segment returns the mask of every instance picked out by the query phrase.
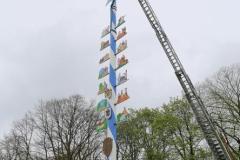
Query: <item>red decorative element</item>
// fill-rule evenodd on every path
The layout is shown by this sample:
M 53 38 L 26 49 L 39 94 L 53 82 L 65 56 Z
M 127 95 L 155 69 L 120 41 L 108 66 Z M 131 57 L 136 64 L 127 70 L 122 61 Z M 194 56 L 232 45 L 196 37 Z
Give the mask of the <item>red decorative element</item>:
M 118 94 L 118 98 L 116 104 L 115 105 L 119 104 L 127 100 L 128 99 L 129 99 L 128 93 L 127 92 L 127 88 L 125 88 L 125 90 L 124 94 L 122 89 L 121 94 Z
M 118 62 L 116 63 L 118 63 L 118 67 L 116 68 L 121 68 L 123 66 L 128 63 L 128 59 L 126 59 L 125 55 L 121 55 L 123 56 L 120 58 L 118 58 Z
M 125 27 L 121 29 L 123 30 L 121 31 L 119 31 L 117 36 L 116 40 L 118 40 L 125 36 L 127 34 L 126 29 L 126 27 Z

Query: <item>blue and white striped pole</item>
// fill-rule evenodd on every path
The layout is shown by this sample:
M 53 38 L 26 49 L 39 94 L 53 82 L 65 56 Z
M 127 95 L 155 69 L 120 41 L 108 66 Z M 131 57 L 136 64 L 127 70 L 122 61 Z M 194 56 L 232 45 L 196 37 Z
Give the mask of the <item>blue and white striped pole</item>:
M 109 120 L 108 118 L 108 123 L 107 136 L 111 138 L 112 138 L 113 142 L 112 151 L 109 157 L 107 158 L 110 160 L 116 160 L 117 158 L 117 137 L 116 122 L 117 124 L 116 117 L 116 110 L 115 106 L 116 98 L 116 71 L 115 73 L 116 65 L 116 38 L 117 34 L 116 29 L 116 13 L 117 9 L 116 4 L 116 0 L 113 0 L 108 2 L 113 2 L 111 3 L 110 14 L 110 59 L 109 74 L 109 78 L 110 86 L 112 90 L 112 96 L 109 100 L 109 107 L 111 110 L 111 116 Z

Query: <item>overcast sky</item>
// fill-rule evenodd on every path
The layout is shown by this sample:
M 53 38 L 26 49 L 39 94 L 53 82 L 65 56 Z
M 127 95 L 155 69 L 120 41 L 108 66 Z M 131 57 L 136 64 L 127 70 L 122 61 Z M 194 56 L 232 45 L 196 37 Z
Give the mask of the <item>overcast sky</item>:
M 45 100 L 53 98 L 59 98 L 76 94 L 80 94 L 90 99 L 95 99 L 98 85 L 97 77 L 99 68 L 98 61 L 100 57 L 99 49 L 100 45 L 100 34 L 102 30 L 109 22 L 109 9 L 105 6 L 106 0 L 31 0 L 0 0 L 0 125 L 0 137 L 10 129 L 13 121 L 19 119 L 28 111 L 34 108 L 41 99 Z M 153 7 L 163 27 L 168 35 L 186 70 L 194 83 L 200 82 L 217 71 L 220 67 L 240 62 L 240 23 L 239 19 L 240 11 L 240 0 L 150 0 Z M 131 99 L 125 105 L 129 107 L 136 107 L 147 106 L 156 107 L 168 101 L 170 97 L 181 95 L 181 88 L 167 59 L 152 29 L 139 5 L 137 0 L 118 0 L 118 15 L 126 15 L 129 47 L 125 53 L 129 60 L 128 71 L 130 80 L 127 84 Z

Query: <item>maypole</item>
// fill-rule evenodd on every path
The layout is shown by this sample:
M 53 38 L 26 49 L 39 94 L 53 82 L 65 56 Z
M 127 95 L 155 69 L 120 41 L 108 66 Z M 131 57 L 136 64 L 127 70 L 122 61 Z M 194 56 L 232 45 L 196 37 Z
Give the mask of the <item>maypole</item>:
M 116 106 L 125 101 L 129 99 L 128 93 L 126 88 L 117 93 L 117 87 L 118 87 L 128 81 L 127 70 L 121 74 L 121 69 L 128 63 L 128 59 L 121 53 L 127 49 L 127 40 L 124 40 L 117 45 L 117 42 L 127 34 L 125 26 L 117 34 L 117 28 L 120 28 L 121 25 L 125 23 L 124 16 L 120 17 L 117 24 L 117 18 L 116 13 L 117 11 L 116 0 L 108 0 L 107 4 L 111 3 L 110 8 L 110 25 L 102 31 L 101 39 L 110 34 L 110 40 L 103 40 L 101 43 L 101 47 L 100 51 L 104 51 L 108 47 L 110 48 L 109 53 L 105 53 L 103 57 L 100 59 L 99 64 L 104 65 L 100 70 L 98 79 L 100 80 L 99 88 L 98 93 L 100 100 L 97 105 L 97 112 L 99 112 L 99 117 L 97 125 L 97 131 L 99 132 L 103 131 L 106 133 L 106 137 L 103 143 L 103 152 L 108 160 L 117 160 L 117 124 L 126 120 L 128 112 L 124 106 L 123 111 L 117 114 Z M 109 65 L 107 67 L 104 63 L 109 61 Z M 117 58 L 120 54 L 121 58 Z M 118 78 L 116 73 L 116 72 L 118 72 Z M 108 79 L 105 78 L 109 75 Z

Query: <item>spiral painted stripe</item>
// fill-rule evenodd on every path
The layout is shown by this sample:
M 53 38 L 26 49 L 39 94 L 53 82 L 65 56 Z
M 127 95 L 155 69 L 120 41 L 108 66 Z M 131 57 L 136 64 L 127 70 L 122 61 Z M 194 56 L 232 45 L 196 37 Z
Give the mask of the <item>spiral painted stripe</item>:
M 113 145 L 112 152 L 109 158 L 109 160 L 116 160 L 117 158 L 116 152 L 117 152 L 116 142 L 117 138 L 116 121 L 115 100 L 116 102 L 116 70 L 115 72 L 116 64 L 116 34 L 117 36 L 116 27 L 116 0 L 113 0 L 111 5 L 110 12 L 110 54 L 110 59 L 109 74 L 109 78 L 110 86 L 113 92 L 111 99 L 109 99 L 109 106 L 111 109 L 111 117 L 108 121 L 108 137 L 111 137 L 113 140 Z

